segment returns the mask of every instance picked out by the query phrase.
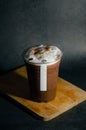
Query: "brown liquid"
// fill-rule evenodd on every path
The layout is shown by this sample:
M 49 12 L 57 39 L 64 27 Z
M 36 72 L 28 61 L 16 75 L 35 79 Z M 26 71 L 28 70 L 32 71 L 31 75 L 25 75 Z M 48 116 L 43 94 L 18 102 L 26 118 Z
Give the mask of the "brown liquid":
M 31 100 L 39 102 L 47 102 L 54 99 L 56 95 L 57 81 L 58 73 L 59 69 L 60 59 L 59 61 L 51 65 L 48 65 L 47 68 L 47 91 L 40 91 L 40 66 L 39 66 L 32 64 L 26 63 L 27 68 L 28 80 L 29 80 L 30 94 Z

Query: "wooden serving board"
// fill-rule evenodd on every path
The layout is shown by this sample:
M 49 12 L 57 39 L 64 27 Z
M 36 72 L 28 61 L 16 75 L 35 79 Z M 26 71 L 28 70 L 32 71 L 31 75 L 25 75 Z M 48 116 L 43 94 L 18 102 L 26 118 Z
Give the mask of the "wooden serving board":
M 22 67 L 18 69 L 1 77 L 0 78 L 0 90 L 10 97 L 14 100 L 21 104 L 26 108 L 31 111 L 31 112 L 39 117 L 45 121 L 51 120 L 52 119 L 56 117 L 65 112 L 73 107 L 86 100 L 86 91 L 85 91 L 74 85 L 66 81 L 59 77 L 58 78 L 58 83 L 56 97 L 55 99 L 46 103 L 40 103 L 29 100 L 29 93 L 27 76 L 26 69 L 25 67 Z

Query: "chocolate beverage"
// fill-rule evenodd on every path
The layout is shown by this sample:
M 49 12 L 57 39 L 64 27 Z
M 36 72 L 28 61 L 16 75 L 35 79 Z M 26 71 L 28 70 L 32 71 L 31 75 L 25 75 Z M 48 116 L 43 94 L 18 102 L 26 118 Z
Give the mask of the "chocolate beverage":
M 30 64 L 25 63 L 27 64 L 27 70 L 29 83 L 30 89 L 30 96 L 32 100 L 40 102 L 46 102 L 51 100 L 55 98 L 56 95 L 57 81 L 58 74 L 60 61 L 56 62 L 56 63 L 52 65 L 48 65 L 47 68 L 47 91 L 40 91 L 40 66 L 37 66 Z
M 49 62 L 49 58 L 47 62 L 46 58 L 45 60 L 46 56 L 41 59 L 40 63 L 39 63 L 35 60 L 37 62 L 33 62 L 33 57 L 32 59 L 29 55 L 28 61 L 26 58 L 25 61 L 27 69 L 28 78 L 30 90 L 30 96 L 31 100 L 39 102 L 47 102 L 54 99 L 56 95 L 57 83 L 57 79 L 59 71 L 59 67 L 61 59 L 61 52 L 60 52 L 57 57 L 57 59 L 52 59 L 55 61 L 50 61 L 50 64 Z M 33 52 L 39 57 L 36 58 L 40 57 L 40 51 L 41 53 L 42 54 L 46 52 L 46 50 L 44 51 L 45 50 L 41 48 L 37 50 L 37 47 L 35 50 L 37 51 Z M 41 68 L 42 64 L 44 68 L 41 69 Z M 46 47 L 46 48 L 50 48 L 48 47 L 50 46 Z M 42 58 L 43 55 L 41 55 Z M 45 85 L 45 88 L 43 88 L 44 87 Z M 41 74 L 42 72 L 42 76 Z M 48 56 L 48 53 L 47 54 Z M 42 70 L 43 69 L 45 70 Z M 42 88 L 41 87 L 42 85 Z

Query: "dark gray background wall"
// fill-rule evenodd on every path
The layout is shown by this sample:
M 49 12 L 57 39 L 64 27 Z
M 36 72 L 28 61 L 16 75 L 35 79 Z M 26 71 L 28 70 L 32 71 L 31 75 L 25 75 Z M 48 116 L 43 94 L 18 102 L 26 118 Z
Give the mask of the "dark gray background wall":
M 61 65 L 60 70 L 60 76 L 84 88 L 86 78 L 86 1 L 84 0 L 32 0 L 0 0 L 0 71 L 6 71 L 12 69 L 13 69 L 24 64 L 24 62 L 22 56 L 22 52 L 28 47 L 39 44 L 53 44 L 58 46 L 63 52 L 63 56 Z

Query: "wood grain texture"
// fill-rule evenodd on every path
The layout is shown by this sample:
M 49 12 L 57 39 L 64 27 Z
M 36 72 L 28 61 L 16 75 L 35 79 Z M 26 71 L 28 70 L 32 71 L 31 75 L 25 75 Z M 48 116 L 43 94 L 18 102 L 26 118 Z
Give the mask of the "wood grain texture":
M 1 77 L 0 78 L 0 91 L 3 92 L 10 97 L 16 101 L 21 104 L 26 108 L 31 111 L 32 111 L 32 113 L 37 115 L 45 121 L 51 120 L 52 119 L 56 117 L 65 112 L 73 107 L 86 100 L 86 91 L 85 91 L 74 85 L 70 83 L 59 77 L 58 78 L 58 84 L 57 88 L 56 97 L 55 99 L 46 103 L 42 102 L 40 103 L 32 101 L 29 98 L 29 90 L 27 77 L 26 68 L 24 67 L 22 67 L 5 75 Z

